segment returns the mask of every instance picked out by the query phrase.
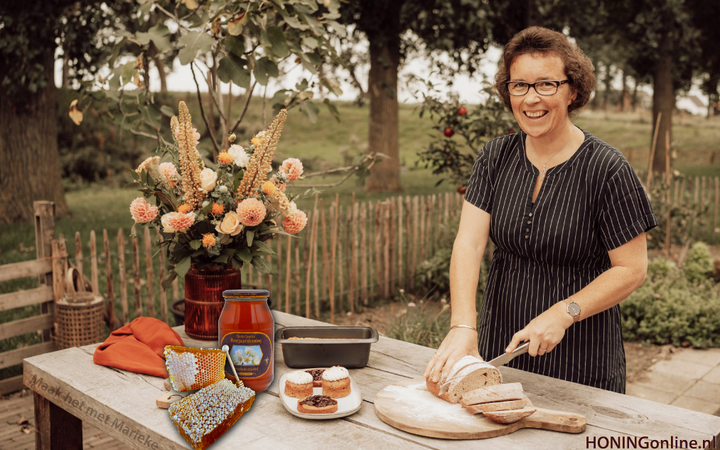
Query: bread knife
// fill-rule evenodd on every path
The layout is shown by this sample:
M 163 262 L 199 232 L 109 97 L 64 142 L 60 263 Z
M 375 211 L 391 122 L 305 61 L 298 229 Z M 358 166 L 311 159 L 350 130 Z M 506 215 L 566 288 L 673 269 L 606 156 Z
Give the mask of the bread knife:
M 525 342 L 517 347 L 513 352 L 509 353 L 504 353 L 500 356 L 488 362 L 492 365 L 496 367 L 504 366 L 517 356 L 528 352 L 529 342 Z

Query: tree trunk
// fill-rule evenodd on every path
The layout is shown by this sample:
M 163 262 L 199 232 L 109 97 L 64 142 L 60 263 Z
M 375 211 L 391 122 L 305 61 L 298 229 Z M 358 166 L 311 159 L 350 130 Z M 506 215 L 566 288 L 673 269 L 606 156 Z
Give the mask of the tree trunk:
M 384 38 L 379 39 L 377 35 L 369 34 L 371 67 L 369 73 L 368 94 L 370 101 L 369 151 L 384 154 L 389 157 L 373 166 L 366 181 L 365 187 L 367 191 L 395 192 L 401 190 L 399 166 L 399 142 L 397 85 L 400 50 L 400 38 L 398 33 L 385 33 Z M 388 13 L 397 15 L 393 18 L 399 30 L 400 8 L 389 7 Z
M 57 143 L 57 127 L 56 120 L 58 96 L 54 81 L 53 71 L 54 65 L 53 50 L 45 54 L 45 72 L 47 83 L 45 88 L 34 94 L 30 94 L 22 104 L 14 104 L 4 95 L 4 91 L 0 89 L 0 223 L 7 223 L 32 220 L 34 216 L 33 200 L 46 200 L 55 202 L 55 209 L 58 216 L 68 215 L 70 211 L 66 202 L 61 181 L 59 157 Z
M 675 95 L 672 77 L 672 53 L 670 49 L 671 44 L 669 36 L 666 33 L 661 39 L 661 49 L 667 49 L 660 52 L 661 56 L 657 62 L 653 74 L 653 135 L 650 136 L 652 142 L 656 127 L 658 114 L 662 112 L 662 115 L 657 133 L 657 142 L 652 166 L 655 173 L 663 173 L 666 169 L 666 164 L 665 153 L 666 145 L 669 145 L 668 138 L 672 141 L 672 116 L 675 104 Z
M 623 69 L 621 79 L 622 77 L 622 90 L 620 102 L 620 111 L 623 112 L 626 110 L 626 102 L 628 95 L 627 84 L 627 80 L 628 76 L 627 76 L 625 71 Z
M 630 103 L 632 112 L 636 112 L 635 111 L 637 107 L 638 87 L 639 83 L 637 78 L 634 78 L 634 82 L 633 91 L 631 98 L 631 102 Z

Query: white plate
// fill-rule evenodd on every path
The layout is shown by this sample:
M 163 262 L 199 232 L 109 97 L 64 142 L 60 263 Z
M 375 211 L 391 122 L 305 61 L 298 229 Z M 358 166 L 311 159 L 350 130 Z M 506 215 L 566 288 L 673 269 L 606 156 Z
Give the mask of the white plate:
M 334 398 L 338 403 L 338 409 L 336 412 L 327 414 L 301 413 L 297 411 L 297 404 L 300 399 L 294 397 L 290 397 L 284 394 L 284 390 L 287 377 L 290 373 L 286 373 L 280 379 L 278 386 L 280 398 L 283 405 L 290 413 L 300 418 L 318 420 L 333 419 L 352 415 L 360 409 L 362 405 L 362 400 L 359 388 L 354 380 L 350 375 L 351 388 L 351 392 L 349 396 L 342 398 Z M 313 395 L 322 395 L 322 387 L 313 387 Z

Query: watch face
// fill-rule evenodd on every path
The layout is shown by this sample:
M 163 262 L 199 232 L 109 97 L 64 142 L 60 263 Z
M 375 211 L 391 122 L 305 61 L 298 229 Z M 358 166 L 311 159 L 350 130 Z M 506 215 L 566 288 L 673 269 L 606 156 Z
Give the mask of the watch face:
M 580 314 L 581 310 L 578 304 L 574 302 L 567 304 L 567 311 L 571 316 L 576 317 Z

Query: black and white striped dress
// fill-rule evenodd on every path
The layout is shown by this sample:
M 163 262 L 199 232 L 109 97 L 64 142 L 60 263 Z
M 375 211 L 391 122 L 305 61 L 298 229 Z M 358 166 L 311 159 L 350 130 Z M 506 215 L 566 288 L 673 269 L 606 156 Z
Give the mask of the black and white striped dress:
M 629 163 L 619 151 L 586 132 L 584 142 L 570 159 L 549 169 L 535 202 L 532 195 L 539 172 L 527 158 L 525 147 L 526 133 L 521 132 L 497 138 L 487 143 L 477 157 L 464 199 L 491 215 L 490 236 L 497 248 L 493 255 L 478 323 L 479 353 L 486 360 L 501 355 L 514 334 L 551 306 L 579 291 L 612 266 L 607 252 L 658 225 L 645 191 Z M 527 353 L 509 362 L 511 367 L 621 393 L 625 392 L 626 370 L 621 327 L 620 307 L 616 306 L 572 325 L 556 348 L 544 356 L 530 357 Z

